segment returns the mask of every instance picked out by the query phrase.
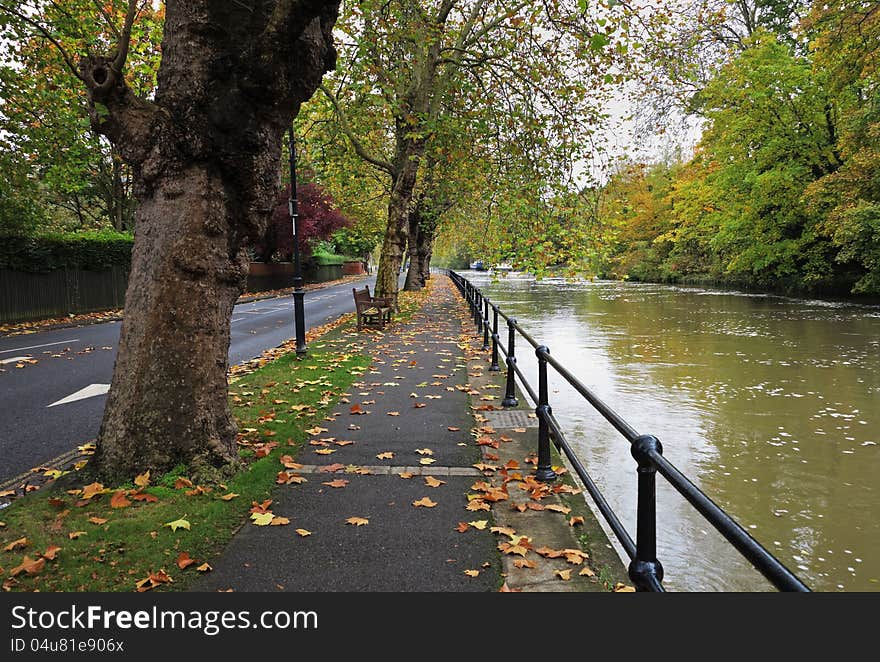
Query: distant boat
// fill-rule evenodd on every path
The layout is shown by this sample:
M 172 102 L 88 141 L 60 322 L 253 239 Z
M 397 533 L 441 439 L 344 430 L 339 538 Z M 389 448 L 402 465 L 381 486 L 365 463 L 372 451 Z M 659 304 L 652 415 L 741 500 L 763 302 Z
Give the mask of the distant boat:
M 507 272 L 512 271 L 513 267 L 507 263 L 502 263 L 493 267 L 493 271 Z
M 476 261 L 471 263 L 470 265 L 470 269 L 480 271 L 486 271 L 483 260 L 478 260 Z

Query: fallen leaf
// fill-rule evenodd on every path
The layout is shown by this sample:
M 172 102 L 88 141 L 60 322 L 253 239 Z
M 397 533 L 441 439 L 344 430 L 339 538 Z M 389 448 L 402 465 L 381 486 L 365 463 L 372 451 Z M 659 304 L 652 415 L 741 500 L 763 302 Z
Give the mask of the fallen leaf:
M 346 468 L 346 465 L 339 463 L 334 463 L 329 465 L 323 466 L 319 469 L 320 472 L 327 473 L 332 473 Z
M 466 509 L 470 511 L 491 511 L 491 506 L 487 503 L 479 499 L 472 499 L 467 503 Z
M 101 483 L 95 482 L 91 484 L 84 487 L 81 495 L 83 499 L 90 499 L 95 496 L 104 492 L 104 487 Z
M 469 525 L 467 523 L 463 522 L 459 522 L 455 530 L 459 532 L 459 533 L 463 533 L 467 531 L 469 529 Z
M 436 460 L 432 458 L 421 458 L 419 462 L 420 465 L 430 465 L 436 462 Z
M 344 488 L 350 481 L 343 479 L 336 479 L 328 482 L 324 482 L 321 484 L 334 488 Z
M 28 541 L 27 537 L 22 537 L 10 543 L 2 549 L 7 552 L 22 548 L 28 545 Z
M 513 430 L 511 431 L 518 433 L 524 433 L 527 431 L 526 428 L 513 428 Z
M 280 526 L 287 525 L 290 523 L 288 518 L 279 516 L 274 516 L 269 523 L 271 527 L 272 526 Z
M 74 540 L 84 535 L 88 532 L 82 531 L 76 531 L 68 533 L 68 538 L 72 540 Z
M 569 581 L 571 577 L 571 569 L 561 570 L 554 570 L 554 575 L 565 581 Z
M 351 517 L 346 519 L 346 523 L 356 526 L 361 526 L 369 524 L 369 519 L 360 517 Z
M 312 532 L 309 531 L 305 529 L 299 528 L 294 530 L 299 536 L 304 537 L 312 535 Z
M 375 457 L 378 459 L 391 459 L 395 456 L 393 452 L 384 452 L 377 454 Z
M 401 472 L 399 475 L 400 478 L 405 479 L 409 479 L 413 478 L 415 474 L 408 472 Z
M 421 449 L 416 449 L 416 453 L 423 455 L 431 456 L 433 455 L 433 451 L 431 449 L 427 448 L 423 448 Z
M 239 496 L 239 494 L 230 492 L 231 493 L 228 493 L 218 497 L 220 500 L 229 501 Z
M 391 411 L 387 412 L 387 415 L 390 416 L 396 417 L 400 415 L 399 412 L 395 411 Z
M 57 552 L 61 551 L 62 547 L 54 545 L 50 545 L 42 555 L 44 559 L 53 560 L 56 558 Z
M 65 505 L 65 501 L 61 498 L 47 498 L 49 505 L 60 508 Z
M 476 529 L 480 530 L 484 530 L 488 524 L 488 520 L 480 520 L 468 522 L 469 525 Z
M 322 448 L 314 451 L 316 454 L 325 455 L 329 455 L 336 452 L 336 449 Z
M 412 505 L 416 507 L 423 507 L 432 508 L 438 504 L 426 496 L 416 501 L 412 502 Z
M 533 569 L 537 567 L 537 562 L 524 558 L 518 558 L 513 561 L 514 567 L 519 568 L 528 568 Z
M 460 428 L 459 427 L 449 426 L 448 425 L 447 430 L 452 432 L 456 432 L 460 431 Z
M 87 520 L 91 523 L 98 525 L 102 525 L 108 522 L 109 520 L 107 519 L 94 516 L 91 517 Z
M 613 588 L 613 592 L 636 592 L 635 588 L 631 586 L 618 582 Z
M 0 491 L 0 498 L 5 497 L 11 496 L 15 496 L 16 492 L 14 489 L 6 489 L 8 490 L 4 490 Z
M 154 495 L 141 492 L 137 492 L 135 493 L 130 493 L 131 498 L 137 501 L 144 501 L 148 503 L 154 503 L 159 501 L 158 497 Z
M 316 435 L 329 430 L 319 426 L 313 426 L 315 427 L 305 430 L 306 433 L 310 435 Z
M 115 492 L 110 501 L 110 506 L 115 509 L 127 507 L 131 505 L 131 501 L 127 499 L 123 490 Z
M 141 488 L 144 488 L 148 486 L 150 481 L 150 472 L 149 470 L 135 477 L 134 482 L 135 485 Z
M 178 567 L 182 570 L 191 565 L 195 564 L 196 560 L 192 559 L 187 552 L 180 552 L 177 558 L 176 563 Z
M 585 520 L 583 516 L 574 516 L 569 519 L 569 526 L 573 527 L 577 525 L 583 525 Z
M 494 526 L 490 528 L 490 532 L 510 536 L 514 536 L 516 532 L 514 528 L 498 526 Z
M 427 486 L 434 488 L 436 488 L 446 483 L 446 481 L 439 480 L 432 476 L 425 476 L 424 479 Z
M 25 555 L 20 565 L 15 567 L 10 570 L 10 576 L 14 577 L 23 572 L 29 575 L 33 575 L 37 574 L 43 570 L 46 562 L 44 558 L 40 557 L 36 559 L 31 559 L 29 556 Z
M 188 530 L 190 530 L 190 522 L 182 518 L 166 523 L 162 526 L 168 526 L 173 532 L 181 528 Z
M 248 512 L 255 513 L 264 513 L 269 512 L 269 508 L 272 503 L 272 499 L 267 499 L 260 503 L 255 502 L 257 501 L 252 501 L 252 506 Z
M 200 565 L 195 569 L 199 572 L 208 572 L 212 570 L 213 569 L 211 565 L 207 562 L 204 562 L 204 563 Z
M 593 577 L 596 575 L 595 574 L 588 566 L 584 566 L 577 575 L 582 576 L 586 576 Z
M 270 512 L 265 512 L 259 513 L 255 512 L 250 515 L 254 525 L 261 526 L 266 526 L 270 524 L 275 516 Z
M 571 512 L 571 508 L 566 507 L 558 504 L 546 504 L 544 507 L 545 510 L 551 510 L 549 511 L 559 512 L 563 514 L 567 514 Z
M 414 403 L 413 407 L 416 408 L 422 408 L 426 407 L 426 404 L 417 402 L 418 403 Z
M 480 574 L 480 570 L 471 569 L 467 569 L 463 571 L 465 575 L 469 576 L 470 577 L 476 577 Z
M 350 407 L 350 414 L 357 415 L 365 415 L 367 412 L 362 408 L 360 404 L 355 404 Z

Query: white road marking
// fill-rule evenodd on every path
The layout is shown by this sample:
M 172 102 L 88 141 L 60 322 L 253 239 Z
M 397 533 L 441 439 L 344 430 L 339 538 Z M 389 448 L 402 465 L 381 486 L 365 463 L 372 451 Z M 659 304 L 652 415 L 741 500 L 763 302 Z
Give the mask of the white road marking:
M 0 365 L 17 362 L 30 359 L 33 357 L 27 356 L 21 356 L 19 357 L 14 357 L 0 360 Z
M 22 347 L 6 350 L 0 350 L 0 354 L 5 353 L 9 353 L 23 350 L 40 348 L 45 347 L 62 344 L 74 343 L 80 341 L 77 339 L 68 340 L 44 344 L 32 346 Z
M 110 384 L 92 384 L 70 395 L 47 406 L 48 407 L 52 407 L 73 402 L 84 399 L 106 394 L 110 388 Z

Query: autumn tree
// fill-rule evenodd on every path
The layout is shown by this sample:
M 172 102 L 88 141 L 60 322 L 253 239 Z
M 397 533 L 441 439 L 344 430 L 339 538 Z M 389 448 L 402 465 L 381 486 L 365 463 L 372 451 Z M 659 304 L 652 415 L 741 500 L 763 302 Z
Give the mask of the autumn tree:
M 132 36 L 145 2 L 128 0 L 123 22 L 110 25 L 112 41 L 80 38 L 75 49 L 55 36 L 68 27 L 52 21 L 51 2 L 0 3 L 3 14 L 59 50 L 85 89 L 92 129 L 109 139 L 133 170 L 138 204 L 131 272 L 114 376 L 97 442 L 94 468 L 104 479 L 119 481 L 145 469 L 164 471 L 179 463 L 220 465 L 236 459 L 236 429 L 228 407 L 226 383 L 231 313 L 248 271 L 247 246 L 264 232 L 277 198 L 282 138 L 302 103 L 310 97 L 335 59 L 332 33 L 339 2 L 328 0 L 167 1 L 157 88 L 153 99 L 136 96 L 125 75 Z

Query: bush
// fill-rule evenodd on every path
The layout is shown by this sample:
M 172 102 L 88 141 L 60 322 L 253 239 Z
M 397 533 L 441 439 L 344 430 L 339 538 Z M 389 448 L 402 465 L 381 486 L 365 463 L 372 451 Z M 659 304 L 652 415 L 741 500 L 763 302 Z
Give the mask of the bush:
M 73 234 L 55 233 L 45 233 L 33 236 L 26 236 L 11 234 L 0 235 L 0 269 L 29 272 L 47 272 L 64 269 L 77 269 L 95 271 L 103 271 L 115 266 L 130 267 L 133 237 L 129 235 L 105 230 Z

